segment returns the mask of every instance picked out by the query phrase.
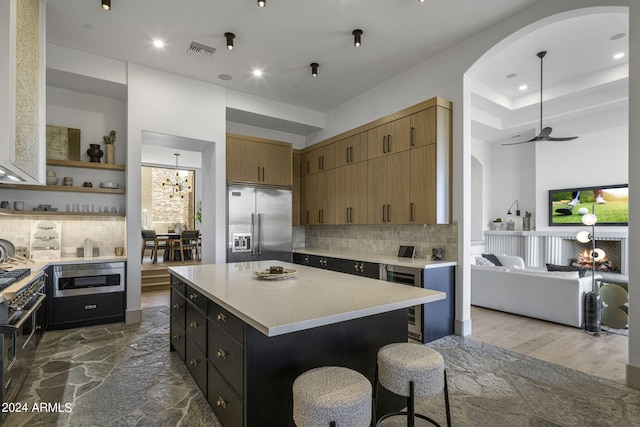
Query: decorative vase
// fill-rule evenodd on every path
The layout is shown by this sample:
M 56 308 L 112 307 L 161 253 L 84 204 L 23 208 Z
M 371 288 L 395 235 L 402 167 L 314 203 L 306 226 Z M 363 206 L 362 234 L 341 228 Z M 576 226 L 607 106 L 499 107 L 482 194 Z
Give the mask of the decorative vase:
M 100 144 L 90 144 L 90 148 L 86 151 L 90 158 L 90 162 L 100 163 L 100 160 L 104 154 L 102 150 L 100 148 Z
M 105 145 L 106 155 L 106 163 L 109 164 L 114 164 L 115 162 L 115 145 L 113 144 L 107 144 Z

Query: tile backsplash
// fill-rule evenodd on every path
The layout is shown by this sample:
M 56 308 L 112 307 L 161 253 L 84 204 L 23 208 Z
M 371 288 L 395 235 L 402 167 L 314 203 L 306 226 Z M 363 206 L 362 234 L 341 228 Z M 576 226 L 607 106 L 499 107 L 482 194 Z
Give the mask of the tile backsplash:
M 125 247 L 125 217 L 85 217 L 81 216 L 70 218 L 62 216 L 58 217 L 47 215 L 34 215 L 18 218 L 9 216 L 0 218 L 0 238 L 10 241 L 18 248 L 30 248 L 31 221 L 62 221 L 61 240 L 62 256 L 76 256 L 76 249 L 83 247 L 85 238 L 92 239 L 94 248 L 99 248 L 100 255 L 114 255 L 116 246 Z
M 397 255 L 399 245 L 412 245 L 416 247 L 416 255 L 421 258 L 431 258 L 432 248 L 444 248 L 444 260 L 451 261 L 457 261 L 458 245 L 458 230 L 457 223 L 446 225 L 350 225 L 293 227 L 293 248 L 329 249 L 340 251 L 386 255 Z

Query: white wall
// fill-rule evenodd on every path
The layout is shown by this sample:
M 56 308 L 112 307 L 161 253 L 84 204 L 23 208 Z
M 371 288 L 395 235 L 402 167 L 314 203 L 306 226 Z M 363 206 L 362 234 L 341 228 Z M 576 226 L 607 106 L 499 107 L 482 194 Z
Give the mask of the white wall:
M 127 193 L 128 223 L 127 243 L 130 253 L 138 253 L 141 248 L 140 230 L 141 212 L 140 168 L 143 132 L 151 132 L 210 142 L 203 149 L 202 158 L 203 174 L 203 189 L 202 210 L 204 221 L 201 228 L 203 259 L 204 263 L 224 262 L 225 254 L 226 190 L 225 171 L 226 142 L 225 131 L 225 110 L 226 98 L 224 88 L 136 65 L 128 64 L 128 143 Z M 132 320 L 135 312 L 140 309 L 140 268 L 131 268 L 128 272 L 128 295 L 127 308 Z

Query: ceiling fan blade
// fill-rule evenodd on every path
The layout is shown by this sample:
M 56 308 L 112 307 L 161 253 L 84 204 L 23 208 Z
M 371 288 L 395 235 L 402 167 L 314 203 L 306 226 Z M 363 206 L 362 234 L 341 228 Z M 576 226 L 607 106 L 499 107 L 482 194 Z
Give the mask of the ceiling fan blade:
M 546 139 L 551 134 L 552 130 L 552 128 L 550 127 L 546 127 L 542 129 L 540 133 L 536 138 L 541 139 Z
M 500 145 L 506 146 L 513 145 L 517 145 L 532 142 L 537 141 L 537 137 L 530 140 L 516 142 L 508 143 L 503 143 Z
M 553 141 L 566 141 L 573 140 L 579 138 L 576 136 L 572 137 L 550 137 L 546 140 Z

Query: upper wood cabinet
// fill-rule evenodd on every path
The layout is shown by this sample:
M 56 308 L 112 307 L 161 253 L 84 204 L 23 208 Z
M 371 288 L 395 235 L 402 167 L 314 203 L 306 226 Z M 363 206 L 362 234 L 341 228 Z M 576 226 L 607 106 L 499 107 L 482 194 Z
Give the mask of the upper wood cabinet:
M 367 152 L 368 148 L 367 142 L 368 140 L 368 132 L 362 132 L 344 139 L 340 140 L 335 143 L 336 149 L 336 166 L 338 167 L 367 160 L 368 156 Z
M 352 164 L 336 168 L 335 215 L 335 224 L 367 224 L 367 217 L 368 177 L 367 162 L 358 162 Z
M 312 174 L 302 177 L 301 182 L 304 203 L 301 212 L 301 224 L 309 225 L 330 224 L 335 224 L 335 214 L 336 210 L 335 203 L 336 181 L 336 169 L 330 170 Z
M 405 117 L 390 122 L 374 128 L 368 131 L 368 157 L 369 159 L 403 151 L 408 150 L 410 146 L 411 120 L 410 117 Z
M 227 138 L 226 168 L 227 180 L 233 182 L 241 182 L 290 187 L 293 183 L 292 176 L 292 149 L 291 144 L 282 142 L 229 134 Z
M 292 199 L 292 225 L 296 226 L 301 225 L 300 219 L 301 199 L 301 186 L 300 167 L 301 155 L 297 150 L 293 152 L 292 158 L 293 164 Z
M 437 195 L 436 188 L 437 176 L 436 153 L 436 144 L 431 144 L 418 147 L 411 150 L 410 163 L 411 176 L 409 210 L 409 223 L 422 224 L 436 224 L 436 219 Z
M 409 224 L 410 186 L 410 154 L 408 150 L 398 153 L 393 153 L 389 155 L 368 160 L 368 224 Z
M 326 170 L 334 169 L 336 166 L 336 148 L 335 144 L 330 144 L 325 146 L 318 148 L 304 154 L 301 166 L 301 171 L 303 176 L 306 175 L 320 172 Z
M 431 107 L 410 116 L 411 125 L 410 146 L 413 148 L 436 143 L 437 136 L 436 115 L 436 111 L 437 107 Z

